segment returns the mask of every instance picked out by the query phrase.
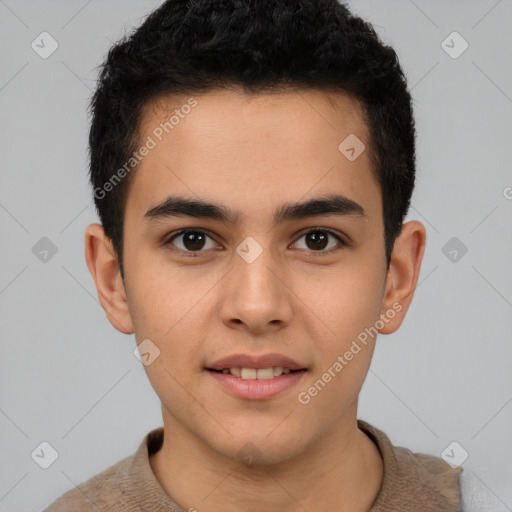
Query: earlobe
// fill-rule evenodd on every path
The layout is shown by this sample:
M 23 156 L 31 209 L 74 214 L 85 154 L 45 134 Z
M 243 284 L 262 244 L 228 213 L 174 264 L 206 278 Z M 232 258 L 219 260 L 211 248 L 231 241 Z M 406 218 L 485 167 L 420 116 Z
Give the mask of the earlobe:
M 111 324 L 119 331 L 125 334 L 132 334 L 134 331 L 126 297 L 126 291 L 120 273 L 116 255 L 110 238 L 106 236 L 102 226 L 98 224 L 92 224 L 87 227 L 85 234 L 85 254 L 87 265 L 95 283 L 99 300 Z
M 417 284 L 426 242 L 426 229 L 419 221 L 410 221 L 403 225 L 401 233 L 396 239 L 387 276 L 381 314 L 381 318 L 386 317 L 384 327 L 378 331 L 382 334 L 389 334 L 395 332 L 401 325 L 412 300 Z

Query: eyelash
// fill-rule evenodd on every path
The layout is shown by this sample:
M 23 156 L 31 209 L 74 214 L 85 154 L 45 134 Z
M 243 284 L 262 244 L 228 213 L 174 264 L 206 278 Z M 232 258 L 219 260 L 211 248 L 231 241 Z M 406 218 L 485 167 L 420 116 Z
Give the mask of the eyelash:
M 212 239 L 213 239 L 207 232 L 201 229 L 187 228 L 174 233 L 167 237 L 163 244 L 165 246 L 171 251 L 187 257 L 197 257 L 206 251 L 202 250 L 196 251 L 185 251 L 178 248 L 174 248 L 172 242 L 180 236 L 190 232 L 203 234 Z M 326 233 L 337 239 L 341 246 L 341 247 L 318 251 L 308 250 L 308 252 L 315 256 L 320 256 L 341 250 L 348 245 L 336 232 L 326 228 L 316 227 L 317 228 L 312 228 L 301 234 L 294 243 L 303 237 L 311 233 L 318 233 L 316 232 Z

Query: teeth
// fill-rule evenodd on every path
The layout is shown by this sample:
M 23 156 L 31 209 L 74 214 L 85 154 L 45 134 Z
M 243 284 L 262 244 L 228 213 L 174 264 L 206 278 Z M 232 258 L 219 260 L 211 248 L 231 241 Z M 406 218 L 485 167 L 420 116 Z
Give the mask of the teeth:
M 242 368 L 241 371 L 241 378 L 244 379 L 256 379 L 258 370 L 257 369 L 249 368 Z
M 257 373 L 256 378 L 259 380 L 264 380 L 269 379 L 274 377 L 273 370 L 271 366 L 270 368 L 260 369 L 257 370 Z
M 221 373 L 225 374 L 229 373 L 234 376 L 239 377 L 245 380 L 264 380 L 273 378 L 281 375 L 290 373 L 290 369 L 286 368 L 278 367 L 272 367 L 260 369 L 248 368 L 243 368 L 235 367 L 228 369 L 223 369 Z

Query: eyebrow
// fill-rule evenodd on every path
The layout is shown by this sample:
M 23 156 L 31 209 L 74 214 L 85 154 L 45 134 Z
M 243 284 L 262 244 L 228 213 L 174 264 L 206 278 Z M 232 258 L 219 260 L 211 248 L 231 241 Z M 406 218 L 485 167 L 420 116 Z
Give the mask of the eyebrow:
M 362 206 L 346 196 L 335 194 L 312 199 L 301 203 L 285 203 L 276 209 L 273 216 L 274 225 L 289 221 L 326 215 L 347 216 L 368 220 L 367 214 Z M 163 202 L 149 209 L 144 216 L 145 221 L 156 221 L 176 217 L 186 216 L 198 218 L 205 218 L 217 220 L 234 225 L 240 220 L 240 213 L 230 209 L 227 206 L 178 196 L 170 196 Z

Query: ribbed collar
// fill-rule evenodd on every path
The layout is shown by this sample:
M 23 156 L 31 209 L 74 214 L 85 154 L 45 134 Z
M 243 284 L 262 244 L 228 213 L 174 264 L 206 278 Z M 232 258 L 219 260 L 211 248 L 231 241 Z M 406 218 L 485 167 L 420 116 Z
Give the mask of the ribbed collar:
M 384 469 L 382 485 L 370 512 L 430 512 L 459 512 L 461 507 L 459 478 L 462 468 L 454 469 L 440 458 L 423 454 L 415 454 L 406 448 L 393 446 L 386 434 L 362 420 L 358 420 L 358 426 L 376 445 L 383 459 Z M 127 468 L 127 478 L 124 492 L 130 495 L 143 512 L 186 512 L 168 496 L 153 473 L 148 456 L 158 451 L 162 446 L 164 429 L 160 427 L 146 434 Z
M 459 478 L 463 468 L 453 468 L 442 459 L 434 456 L 420 453 L 414 453 L 407 448 L 394 446 L 389 439 L 386 434 L 362 420 L 358 420 L 358 426 L 377 446 L 382 456 L 384 468 L 383 481 L 379 492 L 369 512 L 419 512 L 461 512 L 461 499 Z

